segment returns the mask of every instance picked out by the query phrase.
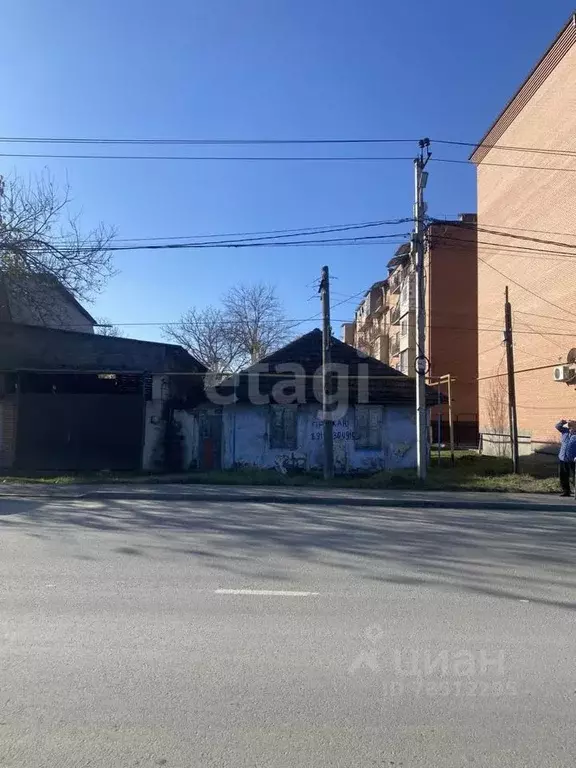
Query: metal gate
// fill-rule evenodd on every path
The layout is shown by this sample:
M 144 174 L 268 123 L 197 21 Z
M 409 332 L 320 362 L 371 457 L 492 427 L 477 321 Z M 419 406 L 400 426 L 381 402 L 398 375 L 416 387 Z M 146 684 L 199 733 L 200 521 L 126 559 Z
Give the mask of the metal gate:
M 54 393 L 50 394 L 30 393 L 20 395 L 18 399 L 18 413 L 15 466 L 24 469 L 59 470 L 128 470 L 140 468 L 142 459 L 143 423 L 143 394 Z

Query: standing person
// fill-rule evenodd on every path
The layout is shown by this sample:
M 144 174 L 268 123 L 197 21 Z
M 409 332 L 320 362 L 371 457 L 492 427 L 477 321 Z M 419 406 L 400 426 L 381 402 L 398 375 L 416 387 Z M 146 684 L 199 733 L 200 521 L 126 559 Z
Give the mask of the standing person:
M 561 441 L 558 459 L 559 459 L 559 479 L 562 491 L 560 496 L 567 497 L 571 495 L 571 489 L 570 482 L 574 483 L 575 479 L 576 441 L 576 421 L 563 419 L 556 424 L 556 428 L 561 434 Z

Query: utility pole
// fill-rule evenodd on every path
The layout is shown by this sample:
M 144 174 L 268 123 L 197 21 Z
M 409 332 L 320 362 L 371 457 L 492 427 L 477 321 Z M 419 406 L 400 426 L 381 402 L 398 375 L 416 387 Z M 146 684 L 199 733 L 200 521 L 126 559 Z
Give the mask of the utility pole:
M 508 390 L 509 422 L 511 453 L 513 464 L 513 470 L 514 474 L 519 474 L 519 468 L 518 433 L 515 382 L 515 374 L 513 344 L 512 319 L 512 312 L 509 298 L 508 285 L 505 288 L 505 323 L 504 340 L 506 348 Z
M 451 465 L 455 467 L 455 452 L 454 429 L 452 395 L 452 390 L 451 385 L 453 380 L 451 375 L 448 373 L 447 380 L 448 413 L 449 417 L 449 431 L 450 449 Z
M 330 312 L 329 277 L 328 265 L 322 268 L 319 290 L 321 297 L 323 322 L 322 327 L 322 408 L 324 456 L 324 479 L 332 479 L 334 475 L 333 446 L 333 429 L 332 414 L 328 407 L 331 395 L 331 335 Z
M 423 197 L 423 192 L 427 182 L 428 173 L 424 170 L 431 155 L 429 148 L 430 140 L 426 138 L 419 141 L 419 153 L 414 162 L 415 188 L 413 248 L 413 254 L 416 277 L 416 345 L 417 353 L 415 361 L 416 375 L 416 420 L 417 442 L 417 463 L 418 477 L 421 481 L 426 478 L 428 455 L 426 393 L 426 378 L 429 368 L 429 362 L 426 356 L 425 337 L 426 318 L 425 309 L 424 243 L 424 229 L 425 205 Z

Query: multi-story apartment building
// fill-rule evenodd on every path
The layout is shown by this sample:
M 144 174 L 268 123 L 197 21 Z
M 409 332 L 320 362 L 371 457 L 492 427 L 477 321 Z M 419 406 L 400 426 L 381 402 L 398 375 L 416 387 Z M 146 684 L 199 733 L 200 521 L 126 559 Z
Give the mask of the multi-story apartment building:
M 478 203 L 479 357 L 479 416 L 484 450 L 499 451 L 508 434 L 506 363 L 499 342 L 502 338 L 504 289 L 509 286 L 513 315 L 517 405 L 521 451 L 554 451 L 557 437 L 553 424 L 561 418 L 576 417 L 576 394 L 573 380 L 555 381 L 553 364 L 567 363 L 568 352 L 576 345 L 576 322 L 570 318 L 576 297 L 576 188 L 575 184 L 576 160 L 576 15 L 572 16 L 487 132 L 470 157 L 477 166 Z
M 475 444 L 478 415 L 477 392 L 478 361 L 477 348 L 477 255 L 475 215 L 463 214 L 458 221 L 434 222 L 427 225 L 425 261 L 426 285 L 426 354 L 430 362 L 429 376 L 431 384 L 440 377 L 450 375 L 453 379 L 452 389 L 453 407 L 457 438 L 460 443 Z M 389 274 L 387 279 L 376 283 L 368 290 L 357 308 L 354 321 L 343 325 L 343 340 L 372 355 L 408 375 L 415 375 L 416 341 L 415 300 L 415 276 L 410 243 L 399 247 L 388 266 Z

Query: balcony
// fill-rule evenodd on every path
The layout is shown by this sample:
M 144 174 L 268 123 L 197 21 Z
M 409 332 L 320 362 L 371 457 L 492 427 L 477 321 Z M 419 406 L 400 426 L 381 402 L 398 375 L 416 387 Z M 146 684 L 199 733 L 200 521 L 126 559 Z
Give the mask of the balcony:
M 400 294 L 399 304 L 400 314 L 402 316 L 415 309 L 415 281 L 414 274 L 412 273 L 408 275 L 403 283 Z
M 400 351 L 400 343 L 399 336 L 397 335 L 390 341 L 390 358 L 395 357 L 399 355 Z
M 398 325 L 400 320 L 400 305 L 399 303 L 391 310 L 390 317 L 390 325 Z
M 401 286 L 403 278 L 403 269 L 398 267 L 395 271 L 390 274 L 389 279 L 388 285 L 390 293 L 399 293 L 401 289 Z

